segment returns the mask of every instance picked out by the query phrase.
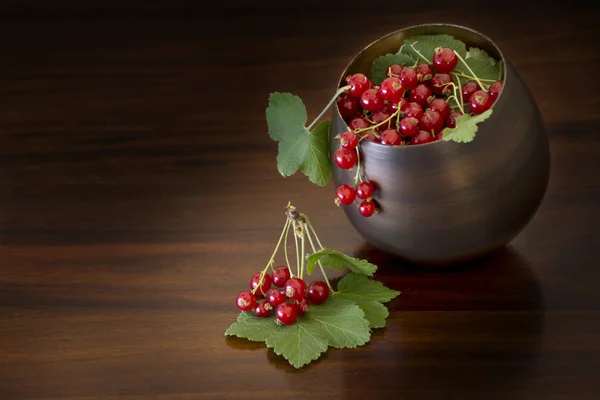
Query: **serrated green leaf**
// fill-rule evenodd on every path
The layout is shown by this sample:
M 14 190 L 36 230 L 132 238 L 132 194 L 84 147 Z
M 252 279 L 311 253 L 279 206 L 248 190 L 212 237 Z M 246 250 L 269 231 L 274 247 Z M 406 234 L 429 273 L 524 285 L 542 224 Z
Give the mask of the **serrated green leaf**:
M 336 348 L 353 348 L 364 345 L 370 340 L 370 333 L 369 324 L 365 317 L 365 313 L 355 302 L 348 300 L 334 297 L 330 297 L 326 302 L 320 305 L 310 307 L 305 316 L 309 323 L 315 327 L 320 335 L 325 338 L 330 346 Z
M 370 279 L 363 275 L 351 273 L 340 280 L 338 284 L 338 291 L 333 295 L 339 298 L 349 300 L 354 302 L 363 310 L 371 328 L 380 328 L 385 326 L 389 311 L 382 303 L 387 302 L 398 296 L 400 292 L 392 290 L 384 286 L 381 282 Z
M 299 169 L 314 183 L 320 186 L 324 186 L 328 183 L 330 176 L 330 164 L 328 154 L 329 121 L 323 121 L 314 129 L 310 131 L 305 127 L 307 120 L 306 108 L 300 98 L 290 93 L 271 93 L 266 111 L 266 117 L 270 137 L 278 143 L 277 167 L 282 176 L 290 176 L 296 173 Z
M 273 348 L 275 353 L 284 357 L 294 368 L 299 368 L 318 358 L 321 354 L 327 350 L 328 346 L 327 340 L 321 334 L 319 324 L 311 320 L 306 315 L 300 317 L 295 324 L 288 326 L 282 327 L 282 329 L 266 338 L 266 342 L 267 346 Z
M 309 275 L 313 273 L 316 263 L 320 260 L 322 264 L 336 270 L 342 270 L 347 267 L 353 272 L 365 275 L 370 276 L 377 270 L 377 266 L 365 260 L 354 258 L 336 250 L 328 249 L 324 249 L 306 256 L 307 262 L 307 271 Z
M 426 62 L 431 64 L 435 49 L 439 47 L 447 47 L 453 49 L 464 58 L 466 56 L 467 50 L 465 44 L 461 41 L 454 38 L 453 36 L 445 34 L 438 34 L 436 35 L 420 35 L 411 37 L 405 40 L 400 52 L 407 55 L 420 62 Z
M 390 53 L 379 57 L 375 59 L 371 67 L 371 80 L 375 85 L 379 85 L 387 76 L 387 70 L 391 64 L 400 64 L 404 66 L 410 66 L 414 65 L 416 61 L 408 55 L 401 53 L 394 54 Z
M 488 53 L 481 49 L 471 47 L 466 56 L 465 60 L 473 72 L 479 79 L 492 80 L 498 80 L 501 75 L 501 62 L 488 55 Z M 470 75 L 472 74 L 468 71 L 463 71 Z
M 274 318 L 260 318 L 252 313 L 250 312 L 241 312 L 238 316 L 236 321 L 225 331 L 225 335 L 235 336 L 253 341 L 259 341 L 264 342 L 268 337 L 282 328 L 276 324 Z
M 443 131 L 443 139 L 446 141 L 453 141 L 461 143 L 465 143 L 470 142 L 474 139 L 475 135 L 478 130 L 478 126 L 477 124 L 485 120 L 491 116 L 493 109 L 489 109 L 481 114 L 473 116 L 466 114 L 460 116 L 456 118 L 456 128 L 445 128 Z

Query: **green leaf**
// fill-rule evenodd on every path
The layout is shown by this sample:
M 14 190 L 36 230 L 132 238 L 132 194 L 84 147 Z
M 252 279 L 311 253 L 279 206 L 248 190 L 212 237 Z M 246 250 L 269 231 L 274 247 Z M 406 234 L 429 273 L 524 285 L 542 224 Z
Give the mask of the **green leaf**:
M 471 47 L 466 56 L 465 60 L 473 72 L 479 79 L 498 80 L 501 75 L 501 62 L 488 55 L 488 53 L 480 49 Z M 464 73 L 471 74 L 468 70 Z
M 334 297 L 330 297 L 326 302 L 320 305 L 310 307 L 305 316 L 310 326 L 314 326 L 317 333 L 327 340 L 328 344 L 335 348 L 353 348 L 364 345 L 370 340 L 370 331 L 368 322 L 365 318 L 365 313 L 355 302 Z
M 290 176 L 296 173 L 299 169 L 314 183 L 320 186 L 324 186 L 328 183 L 330 176 L 330 164 L 328 154 L 329 121 L 322 121 L 317 127 L 310 131 L 305 127 L 307 120 L 306 108 L 300 98 L 290 93 L 271 93 L 266 111 L 266 117 L 270 137 L 274 140 L 279 142 L 277 160 L 277 167 L 282 176 Z
M 386 326 L 386 319 L 389 314 L 388 309 L 382 304 L 389 301 L 398 296 L 401 292 L 392 290 L 384 286 L 381 282 L 370 279 L 363 275 L 351 273 L 340 280 L 338 284 L 338 290 L 334 295 L 335 297 L 352 301 L 356 303 L 361 308 L 365 314 L 365 318 L 369 321 L 370 328 L 380 328 Z
M 387 70 L 391 64 L 400 64 L 404 66 L 410 65 L 411 66 L 416 63 L 415 59 L 414 59 L 407 55 L 402 53 L 392 54 L 391 53 L 379 57 L 375 59 L 371 67 L 371 80 L 375 85 L 379 85 L 387 76 Z
M 370 276 L 377 270 L 377 266 L 368 262 L 367 260 L 363 260 L 351 257 L 339 251 L 328 249 L 324 249 L 306 256 L 307 262 L 307 271 L 309 275 L 312 274 L 316 264 L 319 260 L 324 265 L 336 270 L 342 270 L 347 267 L 353 272 L 365 275 Z
M 327 340 L 321 334 L 321 330 L 320 326 L 305 315 L 300 317 L 296 323 L 292 325 L 283 327 L 282 329 L 266 338 L 266 342 L 267 346 L 273 348 L 275 353 L 284 357 L 292 365 L 296 368 L 299 368 L 318 358 L 321 354 L 327 350 L 328 346 Z
M 238 316 L 236 321 L 225 331 L 225 335 L 234 336 L 254 341 L 260 341 L 264 342 L 267 338 L 267 337 L 281 329 L 281 327 L 277 325 L 273 318 L 261 318 L 250 312 L 241 312 Z
M 421 35 L 411 37 L 405 40 L 400 52 L 420 62 L 426 62 L 431 64 L 435 49 L 439 47 L 447 47 L 452 49 L 459 53 L 463 58 L 466 57 L 467 51 L 465 44 L 450 35 L 444 34 L 438 34 L 436 35 Z
M 443 139 L 446 141 L 453 141 L 463 143 L 471 142 L 474 138 L 478 128 L 477 124 L 485 120 L 491 116 L 493 110 L 490 109 L 481 114 L 473 116 L 466 114 L 460 116 L 456 118 L 456 127 L 452 129 L 446 127 L 443 131 Z

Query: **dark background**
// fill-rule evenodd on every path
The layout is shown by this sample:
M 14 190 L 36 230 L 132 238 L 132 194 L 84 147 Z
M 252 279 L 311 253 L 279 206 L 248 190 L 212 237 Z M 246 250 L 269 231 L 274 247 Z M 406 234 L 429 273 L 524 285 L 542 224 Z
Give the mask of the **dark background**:
M 11 1 L 0 9 L 0 399 L 262 399 L 274 392 L 281 398 L 356 398 L 593 399 L 600 397 L 600 310 L 598 237 L 600 190 L 598 11 L 574 2 L 550 4 L 509 1 L 501 2 L 271 2 Z M 278 175 L 275 163 L 277 145 L 267 135 L 264 113 L 270 91 L 289 91 L 303 97 L 310 117 L 316 116 L 332 95 L 342 70 L 359 50 L 381 36 L 405 26 L 428 22 L 460 23 L 480 31 L 495 41 L 526 82 L 541 110 L 550 139 L 552 170 L 547 195 L 534 219 L 507 248 L 490 258 L 448 270 L 417 268 L 381 253 L 367 245 L 332 201 L 334 187 L 318 188 L 300 174 L 285 179 Z M 379 264 L 378 279 L 403 293 L 391 305 L 387 328 L 374 334 L 371 344 L 359 349 L 330 352 L 300 374 L 263 346 L 223 338 L 223 332 L 235 318 L 234 298 L 252 274 L 266 263 L 283 222 L 281 211 L 289 200 L 312 218 L 325 245 Z

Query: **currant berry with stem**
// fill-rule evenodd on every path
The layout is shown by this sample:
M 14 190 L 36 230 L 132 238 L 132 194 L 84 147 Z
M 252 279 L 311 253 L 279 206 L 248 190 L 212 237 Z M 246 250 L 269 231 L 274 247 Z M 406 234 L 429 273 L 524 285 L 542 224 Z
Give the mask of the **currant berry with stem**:
M 357 135 L 350 131 L 346 131 L 341 135 L 340 139 L 340 143 L 342 147 L 346 148 L 351 150 L 355 148 L 358 144 L 359 139 Z
M 410 117 L 415 118 L 418 120 L 422 117 L 423 113 L 423 109 L 422 106 L 417 103 L 413 102 L 409 102 L 400 110 L 404 113 L 404 117 Z
M 449 128 L 455 128 L 456 126 L 456 118 L 457 118 L 462 115 L 463 115 L 463 113 L 458 111 L 453 111 L 455 112 L 451 112 L 449 116 L 447 117 L 445 121 L 445 125 Z
M 411 145 L 423 144 L 433 142 L 435 139 L 435 135 L 434 135 L 430 132 L 423 130 L 421 130 L 418 135 L 411 138 Z
M 272 284 L 272 276 L 264 271 L 256 273 L 251 279 L 249 284 L 253 294 L 257 295 L 265 295 L 270 288 Z
M 461 89 L 462 97 L 464 102 L 468 102 L 473 93 L 480 89 L 479 85 L 474 81 L 468 81 L 463 85 Z
M 374 89 L 367 89 L 361 96 L 360 100 L 360 104 L 365 110 L 373 112 L 380 110 L 383 106 L 383 100 L 377 95 L 377 91 Z
M 393 64 L 389 66 L 387 70 L 387 76 L 393 76 L 398 77 L 403 68 L 403 66 L 399 64 Z
M 441 73 L 448 73 L 452 71 L 457 65 L 459 60 L 454 50 L 450 48 L 436 48 L 433 55 L 432 59 L 433 65 L 436 70 Z
M 401 98 L 399 102 L 390 104 L 390 110 L 393 112 L 397 112 L 400 108 L 400 110 L 409 102 L 405 99 L 407 98 Z
M 253 309 L 255 307 L 256 303 L 256 298 L 254 294 L 248 291 L 244 291 L 246 292 L 241 292 L 238 296 L 236 300 L 236 306 L 242 311 L 249 311 Z
M 435 111 L 439 113 L 443 119 L 446 119 L 450 114 L 450 106 L 448 102 L 444 99 L 442 98 L 436 98 L 429 103 L 429 109 Z
M 418 83 L 418 79 L 417 72 L 412 68 L 404 68 L 399 75 L 399 77 L 401 84 L 404 88 L 412 89 L 416 88 L 416 87 Z
M 334 156 L 334 160 L 336 164 L 339 168 L 347 170 L 352 168 L 356 164 L 357 158 L 355 151 L 344 147 L 340 147 L 335 151 Z
M 493 100 L 489 93 L 483 90 L 478 90 L 472 95 L 469 101 L 469 108 L 471 112 L 476 115 L 484 112 L 488 110 L 493 105 Z
M 376 213 L 376 207 L 374 202 L 365 200 L 360 203 L 359 208 L 359 213 L 364 217 L 369 217 Z
M 362 181 L 364 182 L 359 183 L 356 188 L 356 196 L 361 199 L 365 200 L 371 198 L 374 192 L 375 187 L 372 183 L 367 181 Z
M 359 116 L 354 118 L 350 121 L 348 125 L 351 130 L 353 131 L 357 129 L 370 127 L 371 123 L 363 116 Z
M 405 117 L 400 120 L 400 129 L 401 133 L 405 136 L 410 136 L 408 137 L 416 136 L 419 132 L 419 120 L 413 117 Z
M 402 142 L 402 138 L 398 130 L 394 129 L 386 129 L 385 131 L 381 133 L 380 138 L 382 144 L 396 146 L 396 145 L 400 145 Z
M 361 138 L 358 140 L 364 140 L 373 142 L 378 143 L 380 142 L 379 136 L 377 135 L 373 129 L 365 131 L 364 131 L 360 133 Z
M 379 124 L 389 119 L 392 113 L 388 112 L 390 111 L 381 110 L 373 113 L 371 117 L 372 120 L 375 125 Z
M 282 290 L 274 288 L 270 288 L 272 289 L 269 289 L 266 295 L 266 300 L 272 307 L 276 307 L 280 304 L 286 301 L 286 296 L 285 294 Z
M 428 85 L 423 84 L 419 84 L 416 88 L 411 90 L 409 96 L 409 100 L 418 104 L 422 106 L 426 106 L 433 98 L 432 95 L 432 91 Z
M 419 121 L 419 127 L 423 130 L 434 133 L 435 134 L 439 132 L 443 129 L 444 125 L 444 119 L 441 114 L 435 111 L 428 109 L 423 115 Z
M 454 50 L 453 51 L 456 56 L 465 66 L 472 75 L 473 78 L 478 84 L 482 89 L 486 89 L 486 87 L 481 81 L 470 67 L 460 55 L 459 53 Z
M 488 91 L 490 96 L 493 99 L 494 103 L 496 99 L 497 99 L 501 92 L 503 87 L 503 82 L 504 81 L 500 80 L 491 84 Z
M 300 316 L 301 315 L 305 314 L 308 310 L 310 306 L 309 300 L 305 297 L 300 300 L 295 302 L 294 302 L 297 308 L 297 312 Z
M 437 95 L 446 95 L 450 94 L 452 90 L 452 86 L 450 85 L 453 81 L 451 75 L 444 73 L 436 73 L 432 78 L 430 84 L 432 92 Z
M 358 112 L 360 108 L 360 104 L 359 99 L 356 98 L 347 93 L 342 93 L 337 100 L 338 108 L 341 116 L 345 121 L 349 120 L 355 116 L 357 112 Z
M 291 325 L 296 322 L 297 316 L 298 315 L 297 311 L 297 307 L 291 303 L 285 302 L 276 307 L 275 312 L 277 322 L 286 325 Z
M 285 283 L 291 278 L 290 269 L 286 266 L 278 266 L 272 273 L 272 280 L 274 285 L 281 288 L 284 287 Z
M 303 279 L 298 277 L 294 277 L 296 278 L 292 278 L 286 282 L 285 289 L 285 294 L 289 299 L 298 301 L 304 297 L 306 293 L 307 286 Z
M 336 190 L 335 203 L 339 206 L 340 204 L 345 205 L 349 205 L 353 203 L 356 197 L 356 193 L 355 189 L 351 186 L 347 184 L 341 184 Z
M 433 68 L 430 64 L 424 63 L 420 63 L 416 68 L 417 75 L 418 79 L 418 81 L 422 83 L 426 83 L 430 82 L 433 76 L 434 72 Z
M 356 98 L 360 98 L 363 93 L 371 87 L 371 83 L 369 79 L 363 73 L 357 73 L 349 77 L 346 83 L 350 86 L 349 91 L 350 95 Z
M 259 300 L 256 304 L 255 308 L 254 310 L 256 315 L 261 318 L 266 318 L 270 316 L 271 311 L 274 307 L 269 303 L 264 300 Z
M 388 77 L 380 84 L 378 92 L 379 97 L 384 100 L 392 103 L 394 102 L 398 102 L 403 95 L 404 89 L 401 82 L 399 78 L 395 77 Z
M 308 287 L 306 296 L 311 303 L 317 305 L 324 303 L 327 299 L 329 295 L 329 289 L 326 283 L 322 281 L 313 281 Z

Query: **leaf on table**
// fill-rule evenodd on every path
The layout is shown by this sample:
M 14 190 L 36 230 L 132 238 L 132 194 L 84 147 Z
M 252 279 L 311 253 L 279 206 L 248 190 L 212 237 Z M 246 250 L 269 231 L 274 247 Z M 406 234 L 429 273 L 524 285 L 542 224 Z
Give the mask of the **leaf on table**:
M 360 274 L 350 273 L 339 281 L 337 288 L 338 289 L 334 296 L 337 298 L 349 300 L 354 302 L 365 312 L 365 317 L 369 322 L 371 328 L 380 328 L 385 326 L 389 311 L 382 303 L 388 302 L 399 295 L 399 291 L 392 290 L 383 285 L 381 282 L 370 279 L 366 276 Z
M 279 172 L 284 176 L 291 176 L 300 169 L 312 182 L 320 186 L 324 186 L 328 183 L 330 176 L 330 166 L 328 150 L 329 121 L 322 121 L 311 132 L 306 128 L 307 116 L 306 108 L 300 98 L 290 93 L 271 93 L 266 111 L 266 117 L 270 137 L 278 142 L 277 167 Z
M 394 54 L 390 53 L 379 57 L 374 60 L 371 69 L 371 81 L 376 85 L 380 85 L 383 80 L 387 78 L 387 69 L 393 64 L 400 64 L 404 66 L 412 66 L 416 63 L 415 59 L 414 59 L 407 55 L 402 53 L 398 53 Z
M 336 348 L 353 348 L 364 345 L 370 340 L 370 331 L 368 321 L 364 318 L 365 314 L 362 310 L 355 302 L 349 300 L 331 297 L 324 303 L 317 306 L 310 307 L 306 314 L 303 325 L 307 320 L 309 325 L 313 327 L 320 336 L 327 340 L 329 346 Z
M 282 328 L 276 324 L 274 318 L 261 318 L 250 312 L 241 312 L 238 316 L 236 321 L 225 331 L 225 335 L 235 336 L 253 341 L 260 341 L 264 342 L 271 334 L 275 333 Z
M 339 251 L 330 249 L 324 249 L 306 256 L 307 262 L 307 272 L 311 275 L 316 265 L 319 260 L 324 266 L 327 266 L 335 270 L 342 270 L 347 267 L 352 271 L 363 275 L 372 276 L 377 269 L 377 266 L 363 259 L 358 259 L 347 255 Z
M 400 52 L 420 62 L 432 63 L 432 59 L 436 48 L 441 47 L 447 47 L 453 49 L 463 57 L 466 57 L 467 51 L 465 44 L 461 41 L 454 38 L 453 36 L 445 34 L 438 34 L 436 35 L 423 35 L 413 36 L 405 40 L 400 50 Z M 419 53 L 423 56 L 422 58 Z
M 478 130 L 478 126 L 477 124 L 485 120 L 491 116 L 493 109 L 489 109 L 481 114 L 473 116 L 466 114 L 460 116 L 456 118 L 456 128 L 445 128 L 443 131 L 443 140 L 448 141 L 453 141 L 463 143 L 471 142 L 474 138 Z
M 284 357 L 294 368 L 299 368 L 318 358 L 321 354 L 327 350 L 328 346 L 327 340 L 321 334 L 321 330 L 320 326 L 305 315 L 299 317 L 297 322 L 293 325 L 282 327 L 282 329 L 266 338 L 266 342 L 267 346 L 273 348 L 275 353 Z

